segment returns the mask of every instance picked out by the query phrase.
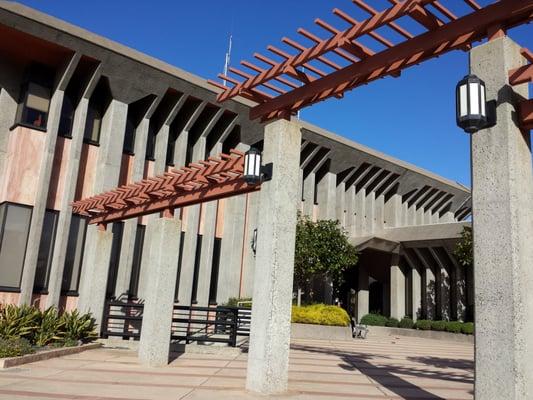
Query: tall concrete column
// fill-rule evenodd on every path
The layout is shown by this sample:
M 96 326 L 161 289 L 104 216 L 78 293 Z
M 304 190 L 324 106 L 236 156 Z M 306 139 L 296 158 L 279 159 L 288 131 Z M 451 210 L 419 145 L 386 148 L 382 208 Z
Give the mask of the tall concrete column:
M 88 270 L 84 275 L 84 292 L 80 294 L 77 307 L 81 313 L 91 312 L 96 320 L 97 325 L 101 327 L 103 316 L 109 265 L 110 262 L 113 234 L 110 226 L 105 231 L 99 230 L 96 226 L 92 225 L 88 228 L 86 246 L 84 252 L 84 265 Z
M 411 301 L 411 305 L 412 309 L 411 310 L 412 318 L 416 321 L 421 314 L 422 309 L 421 286 L 421 278 L 420 273 L 415 266 L 411 266 L 410 271 L 410 277 L 412 285 Z
M 258 237 L 254 288 L 252 316 L 246 386 L 248 390 L 265 394 L 280 393 L 286 391 L 288 383 L 291 308 L 293 283 L 295 241 L 299 169 L 299 163 L 301 139 L 301 128 L 297 123 L 284 120 L 279 120 L 266 125 L 265 130 L 263 164 L 273 163 L 273 176 L 271 181 L 263 183 L 260 194 L 260 209 L 258 223 Z
M 335 215 L 335 219 L 339 220 L 340 226 L 344 229 L 346 229 L 346 196 L 345 183 L 341 181 L 336 188 L 335 200 L 336 199 Z
M 314 204 L 315 182 L 315 173 L 311 172 L 305 178 L 303 182 L 303 197 L 304 201 L 303 206 L 303 214 L 308 217 L 312 218 L 313 214 Z
M 10 133 L 10 129 L 14 124 L 17 111 L 20 86 L 20 82 L 22 71 L 9 63 L 0 61 L 1 67 L 3 72 L 0 78 L 0 110 L 3 110 L 0 114 L 0 180 L 4 182 L 3 174 L 5 170 L 5 163 L 7 155 Z
M 358 270 L 358 278 L 357 301 L 357 319 L 360 323 L 362 317 L 369 313 L 369 277 L 367 268 L 359 263 Z
M 399 253 L 394 253 L 391 255 L 390 278 L 390 316 L 399 320 L 405 316 L 405 280 L 405 276 L 400 265 L 400 258 Z
M 332 220 L 336 219 L 336 175 L 330 172 L 327 172 L 320 181 L 317 186 L 318 194 L 317 192 L 318 208 L 318 218 L 322 220 Z
M 523 132 L 518 128 L 516 118 L 516 102 L 528 96 L 528 84 L 520 85 L 513 89 L 508 82 L 509 71 L 525 64 L 525 60 L 520 54 L 521 47 L 507 37 L 502 37 L 472 49 L 470 55 L 471 71 L 485 81 L 487 89 L 487 100 L 497 99 L 497 122 L 495 126 L 475 133 L 471 136 L 472 160 L 474 255 L 476 329 L 475 333 L 476 345 L 475 353 L 476 365 L 475 397 L 481 399 L 533 399 L 533 293 L 533 270 L 531 264 L 533 257 L 533 174 L 529 132 Z
M 41 237 L 52 171 L 58 131 L 61 115 L 64 93 L 81 57 L 79 53 L 75 53 L 70 59 L 59 73 L 55 88 L 51 98 L 44 144 L 44 153 L 40 163 L 35 199 L 28 236 L 22 276 L 19 300 L 19 304 L 30 304 L 32 297 Z
M 356 209 L 355 214 L 355 232 L 356 236 L 365 236 L 368 232 L 366 221 L 367 218 L 366 213 L 366 189 L 362 189 L 355 194 L 355 205 Z
M 356 236 L 356 214 L 355 191 L 355 186 L 352 185 L 346 189 L 346 230 L 350 236 Z
M 179 251 L 181 231 L 181 220 L 172 218 L 160 218 L 152 222 L 150 240 L 147 247 L 148 254 L 143 255 L 149 259 L 151 272 L 148 277 L 146 284 L 147 288 L 143 316 L 141 336 L 139 346 L 139 360 L 143 363 L 153 366 L 163 366 L 168 364 L 170 351 L 170 341 L 175 289 L 178 265 L 176 261 L 176 255 Z
M 401 216 L 402 218 L 402 208 L 401 195 L 397 194 L 393 194 L 389 199 L 384 205 L 384 227 L 389 228 L 394 227 L 398 227 L 402 225 Z

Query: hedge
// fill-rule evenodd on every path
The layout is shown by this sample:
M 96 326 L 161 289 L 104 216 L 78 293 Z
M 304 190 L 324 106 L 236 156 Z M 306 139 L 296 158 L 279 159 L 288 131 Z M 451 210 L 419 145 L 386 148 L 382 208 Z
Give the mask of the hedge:
M 465 324 L 464 322 L 461 328 L 461 332 L 464 334 L 468 334 L 470 335 L 474 334 L 474 324 L 471 322 L 466 322 Z
M 416 326 L 415 325 L 414 321 L 410 318 L 405 317 L 400 321 L 398 326 L 401 328 L 412 329 Z
M 445 331 L 446 329 L 446 321 L 432 321 L 431 324 L 431 330 L 440 331 Z
M 421 319 L 415 322 L 411 318 L 407 317 L 402 318 L 399 322 L 396 318 L 388 318 L 379 314 L 371 313 L 362 317 L 360 322 L 362 325 L 375 326 L 397 327 L 407 329 L 429 330 L 440 331 L 446 331 L 452 333 L 474 334 L 474 324 L 471 322 L 464 323 L 459 321 L 447 321 L 439 320 L 441 321 L 425 320 Z
M 377 314 L 370 313 L 362 317 L 360 321 L 360 324 L 364 325 L 375 326 L 385 326 L 388 320 L 388 318 L 384 316 Z
M 315 305 L 303 306 L 293 306 L 292 308 L 291 323 L 298 323 L 333 326 L 350 326 L 350 318 L 346 311 L 340 307 L 336 306 L 321 304 L 313 304 Z
M 431 322 L 433 321 L 427 320 L 418 320 L 415 325 L 416 329 L 421 330 L 431 330 Z
M 386 323 L 385 326 L 388 327 L 398 327 L 399 325 L 399 321 L 395 318 L 389 318 Z

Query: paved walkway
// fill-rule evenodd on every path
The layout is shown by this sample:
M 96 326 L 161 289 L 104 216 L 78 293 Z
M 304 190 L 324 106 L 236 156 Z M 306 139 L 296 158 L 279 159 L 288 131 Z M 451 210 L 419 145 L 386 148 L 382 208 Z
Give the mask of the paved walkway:
M 304 340 L 295 341 L 291 346 L 289 394 L 275 398 L 290 399 L 318 399 L 322 400 L 354 398 L 363 399 L 473 399 L 473 349 L 472 345 L 414 338 L 370 335 L 368 339 L 343 342 Z M 38 362 L 0 371 L 0 399 L 19 400 L 24 399 L 131 400 L 200 399 L 233 400 L 262 398 L 245 392 L 246 354 L 230 355 L 182 354 L 166 368 L 149 368 L 139 365 L 134 351 L 110 349 L 97 349 L 70 356 Z

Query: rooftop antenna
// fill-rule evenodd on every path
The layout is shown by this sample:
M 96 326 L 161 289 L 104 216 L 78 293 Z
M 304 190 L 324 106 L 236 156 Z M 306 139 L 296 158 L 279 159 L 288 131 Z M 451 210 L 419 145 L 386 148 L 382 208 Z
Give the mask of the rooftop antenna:
M 228 50 L 225 55 L 224 74 L 226 77 L 228 73 L 228 69 L 231 61 L 232 41 L 233 33 L 232 35 L 233 25 L 233 18 L 232 20 L 232 24 L 229 36 Z M 223 82 L 223 86 L 227 86 L 227 82 L 224 78 Z

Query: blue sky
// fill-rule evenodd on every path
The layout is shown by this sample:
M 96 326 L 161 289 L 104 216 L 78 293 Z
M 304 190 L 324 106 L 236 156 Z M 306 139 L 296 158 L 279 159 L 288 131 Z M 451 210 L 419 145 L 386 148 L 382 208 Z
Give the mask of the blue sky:
M 342 23 L 330 13 L 337 6 L 360 20 L 366 16 L 348 0 L 305 0 L 282 0 L 204 0 L 188 1 L 157 0 L 147 1 L 125 0 L 77 0 L 20 0 L 25 4 L 156 57 L 205 78 L 213 78 L 222 71 L 229 33 L 233 33 L 232 65 L 238 66 L 240 59 L 252 60 L 253 52 L 268 54 L 265 47 L 269 44 L 279 45 L 283 35 L 297 40 L 296 28 L 303 27 L 321 36 L 325 33 L 313 25 L 314 18 L 319 17 L 342 28 Z M 348 138 L 388 154 L 412 163 L 466 185 L 470 185 L 469 152 L 469 137 L 455 126 L 454 89 L 457 81 L 467 73 L 467 53 L 454 52 L 405 71 L 399 79 L 387 78 L 350 92 L 341 100 L 331 100 L 303 110 L 301 118 Z M 509 35 L 522 45 L 533 49 L 533 26 L 524 26 L 511 31 Z M 366 0 L 379 10 L 390 4 L 385 0 Z M 444 3 L 460 11 L 462 2 L 458 0 L 448 0 Z M 377 50 L 381 47 L 371 40 L 366 42 Z M 407 23 L 403 26 L 416 32 L 416 27 Z M 490 0 L 480 0 L 480 4 L 489 4 Z M 383 31 L 391 39 L 390 31 Z

